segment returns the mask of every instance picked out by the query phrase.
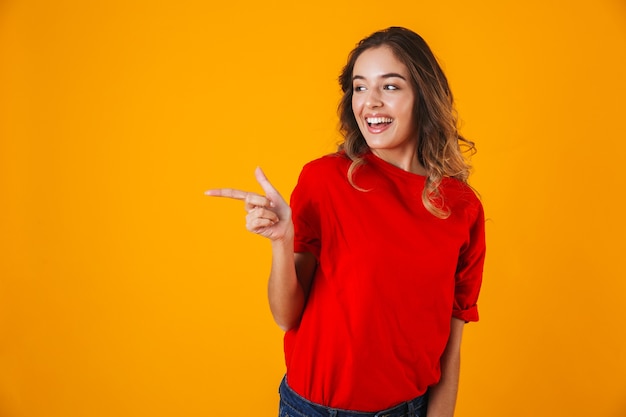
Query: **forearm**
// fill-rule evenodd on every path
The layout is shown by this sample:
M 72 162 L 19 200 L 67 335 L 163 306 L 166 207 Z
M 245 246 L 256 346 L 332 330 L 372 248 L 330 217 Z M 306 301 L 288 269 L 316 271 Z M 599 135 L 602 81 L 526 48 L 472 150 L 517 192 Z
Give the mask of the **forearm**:
M 460 357 L 457 360 L 449 361 L 446 369 L 442 369 L 442 377 L 438 384 L 431 387 L 429 391 L 429 400 L 427 417 L 452 417 L 454 414 L 458 390 L 458 386 L 460 367 Z
M 429 389 L 429 399 L 427 417 L 453 417 L 455 408 L 459 384 L 460 368 L 460 349 L 462 329 L 464 324 L 461 320 L 453 319 L 451 325 L 451 334 L 445 351 L 441 359 L 441 376 L 440 381 Z
M 304 307 L 305 299 L 305 293 L 297 277 L 293 247 L 293 237 L 289 236 L 278 241 L 272 241 L 272 265 L 268 285 L 268 296 L 270 308 L 275 321 L 282 330 L 286 331 L 298 324 Z

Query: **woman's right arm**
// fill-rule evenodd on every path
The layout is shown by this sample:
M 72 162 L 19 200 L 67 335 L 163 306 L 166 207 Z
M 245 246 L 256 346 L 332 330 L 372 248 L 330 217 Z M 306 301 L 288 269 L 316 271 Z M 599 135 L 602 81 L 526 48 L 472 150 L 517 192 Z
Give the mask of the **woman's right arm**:
M 286 331 L 298 325 L 302 315 L 316 266 L 316 258 L 310 253 L 293 253 L 293 240 L 290 241 L 272 242 L 272 265 L 268 285 L 268 296 L 270 308 L 275 321 L 282 330 Z
M 274 319 L 281 329 L 286 331 L 298 325 L 302 314 L 316 266 L 316 258 L 310 253 L 294 253 L 294 229 L 289 205 L 267 179 L 258 167 L 255 174 L 257 180 L 265 192 L 265 196 L 254 193 L 231 189 L 216 189 L 210 190 L 205 193 L 210 196 L 227 197 L 244 201 L 247 213 L 246 220 L 246 228 L 251 232 L 261 235 L 270 239 L 272 246 L 272 263 L 268 286 L 268 296 L 270 308 Z

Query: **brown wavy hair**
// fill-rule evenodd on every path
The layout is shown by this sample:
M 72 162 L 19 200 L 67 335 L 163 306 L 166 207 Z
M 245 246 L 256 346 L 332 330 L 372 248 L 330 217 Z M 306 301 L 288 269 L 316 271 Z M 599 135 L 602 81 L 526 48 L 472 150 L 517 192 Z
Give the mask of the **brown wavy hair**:
M 463 152 L 476 153 L 475 144 L 459 134 L 457 116 L 451 91 L 446 77 L 431 50 L 423 38 L 411 30 L 400 27 L 391 27 L 374 33 L 360 41 L 348 56 L 348 60 L 339 77 L 339 82 L 343 92 L 338 108 L 339 120 L 339 129 L 345 139 L 339 146 L 339 151 L 343 151 L 352 161 L 348 174 L 350 182 L 355 188 L 360 189 L 353 181 L 353 175 L 356 169 L 365 162 L 363 157 L 369 148 L 357 124 L 352 107 L 353 85 L 353 68 L 358 57 L 366 50 L 383 46 L 389 47 L 397 58 L 407 66 L 416 96 L 413 110 L 419 134 L 415 139 L 418 143 L 417 156 L 427 173 L 426 183 L 422 196 L 423 203 L 427 210 L 439 218 L 447 218 L 451 214 L 438 188 L 444 177 L 452 177 L 466 183 L 470 172 L 470 165 L 463 156 Z

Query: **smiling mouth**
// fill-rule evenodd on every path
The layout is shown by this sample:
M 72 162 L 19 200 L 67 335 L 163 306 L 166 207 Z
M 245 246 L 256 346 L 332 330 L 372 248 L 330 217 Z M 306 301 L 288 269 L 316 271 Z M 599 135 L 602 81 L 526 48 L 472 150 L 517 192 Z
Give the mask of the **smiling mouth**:
M 393 119 L 386 117 L 369 117 L 365 119 L 369 127 L 375 127 L 387 125 L 393 122 Z

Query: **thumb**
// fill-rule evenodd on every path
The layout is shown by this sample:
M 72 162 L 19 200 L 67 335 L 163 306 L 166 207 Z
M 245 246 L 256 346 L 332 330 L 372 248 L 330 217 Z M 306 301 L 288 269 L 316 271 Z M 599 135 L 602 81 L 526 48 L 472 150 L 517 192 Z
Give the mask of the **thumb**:
M 279 192 L 275 189 L 269 181 L 260 167 L 257 167 L 255 171 L 255 176 L 257 181 L 260 185 L 270 200 L 277 198 L 282 199 Z M 272 205 L 277 201 L 271 201 Z

